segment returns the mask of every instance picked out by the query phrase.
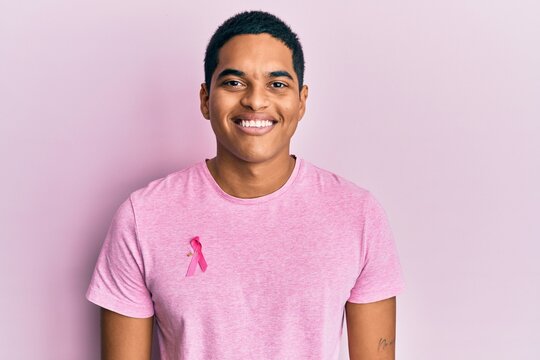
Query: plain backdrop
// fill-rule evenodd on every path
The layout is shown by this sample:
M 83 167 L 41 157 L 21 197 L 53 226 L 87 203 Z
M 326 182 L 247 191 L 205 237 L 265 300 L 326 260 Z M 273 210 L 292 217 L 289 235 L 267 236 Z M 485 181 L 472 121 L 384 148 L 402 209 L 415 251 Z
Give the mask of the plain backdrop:
M 273 12 L 290 24 L 303 43 L 306 59 L 305 81 L 310 87 L 307 112 L 293 139 L 291 151 L 372 191 L 385 207 L 395 236 L 408 288 L 398 301 L 397 358 L 406 360 L 507 359 L 539 359 L 540 285 L 539 247 L 540 159 L 540 4 L 536 1 L 423 0 L 399 1 L 222 1 L 190 2 L 156 0 L 152 1 L 2 0 L 0 7 L 0 53 L 1 213 L 0 240 L 1 312 L 0 359 L 94 360 L 99 357 L 98 307 L 85 300 L 84 296 L 98 253 L 114 211 L 131 192 L 160 177 L 215 154 L 215 137 L 208 122 L 200 115 L 198 93 L 203 77 L 203 52 L 212 33 L 226 18 L 242 10 L 259 9 Z M 342 359 L 348 359 L 346 330 L 342 347 Z

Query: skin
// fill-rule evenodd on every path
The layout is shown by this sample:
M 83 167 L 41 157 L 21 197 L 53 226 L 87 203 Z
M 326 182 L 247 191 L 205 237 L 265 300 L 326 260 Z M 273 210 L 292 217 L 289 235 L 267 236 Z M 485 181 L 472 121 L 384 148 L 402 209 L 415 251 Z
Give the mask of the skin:
M 203 82 L 200 91 L 200 107 L 203 117 L 209 121 L 216 137 L 217 149 L 216 156 L 207 161 L 208 169 L 221 188 L 230 195 L 240 198 L 254 198 L 272 193 L 285 184 L 294 169 L 295 161 L 290 155 L 290 143 L 299 122 L 305 113 L 308 88 L 305 84 L 301 89 L 292 62 L 292 51 L 280 41 L 267 34 L 239 35 L 230 39 L 219 51 L 218 65 L 212 77 L 209 91 Z M 350 356 L 350 360 L 381 359 L 394 359 L 395 347 L 395 298 L 367 304 L 345 303 Z M 102 360 L 150 360 L 151 354 L 153 317 L 145 319 L 131 318 L 102 308 L 101 317 L 102 349 Z M 269 133 L 259 136 L 246 134 L 239 130 L 233 120 L 250 115 L 259 115 L 276 120 L 277 124 Z
M 294 167 L 294 160 L 289 153 L 291 139 L 305 111 L 308 87 L 304 84 L 300 92 L 298 79 L 293 67 L 292 51 L 279 40 L 267 34 L 239 35 L 232 38 L 220 49 L 218 65 L 212 76 L 209 95 L 205 84 L 201 84 L 200 95 L 202 115 L 209 121 L 216 136 L 217 148 L 217 155 L 206 163 L 213 177 L 223 190 L 231 195 L 241 198 L 252 198 L 266 195 L 279 189 L 289 177 Z M 239 130 L 233 120 L 246 114 L 259 114 L 279 121 L 270 132 L 262 136 L 248 135 Z M 220 77 L 221 73 L 228 69 L 240 71 L 243 75 L 231 74 Z M 291 76 L 271 76 L 273 72 L 278 75 L 287 73 Z
M 136 318 L 128 317 L 106 309 L 101 308 L 101 360 L 150 360 L 151 356 L 152 333 L 154 317 L 144 318 Z
M 396 314 L 396 297 L 391 298 L 371 303 L 361 304 L 346 302 L 345 309 L 346 313 L 349 355 L 351 360 L 395 360 L 395 354 Z

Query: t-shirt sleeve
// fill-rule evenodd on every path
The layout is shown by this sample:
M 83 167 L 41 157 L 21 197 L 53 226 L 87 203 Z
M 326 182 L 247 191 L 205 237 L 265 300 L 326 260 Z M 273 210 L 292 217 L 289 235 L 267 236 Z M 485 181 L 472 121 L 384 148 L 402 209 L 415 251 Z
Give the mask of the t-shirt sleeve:
M 348 301 L 355 303 L 368 303 L 386 299 L 397 295 L 403 291 L 405 287 L 403 276 L 395 242 L 385 211 L 380 204 L 369 191 L 364 206 L 364 224 L 362 233 L 361 248 L 361 268 L 360 273 L 352 289 Z
M 148 289 L 145 282 L 144 264 L 137 236 L 135 217 L 130 197 L 118 207 L 113 218 L 100 251 L 89 286 L 86 293 L 86 298 L 97 305 L 129 317 L 144 318 L 151 317 L 154 313 L 153 303 Z

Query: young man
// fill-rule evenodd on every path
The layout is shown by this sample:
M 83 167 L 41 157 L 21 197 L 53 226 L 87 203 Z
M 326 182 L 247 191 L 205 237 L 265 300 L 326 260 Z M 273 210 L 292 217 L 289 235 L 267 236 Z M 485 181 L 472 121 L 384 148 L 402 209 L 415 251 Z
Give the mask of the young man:
M 205 82 L 200 89 L 201 109 L 204 118 L 209 120 L 217 140 L 217 155 L 154 181 L 132 193 L 117 210 L 102 248 L 87 295 L 88 299 L 102 307 L 102 359 L 149 360 L 153 323 L 155 319 L 162 360 L 247 359 L 338 359 L 344 316 L 346 311 L 350 359 L 393 359 L 395 350 L 396 295 L 404 288 L 397 252 L 384 210 L 370 192 L 289 152 L 291 139 L 305 111 L 308 89 L 303 83 L 304 60 L 301 46 L 296 35 L 278 18 L 265 12 L 254 11 L 237 14 L 221 25 L 208 44 L 205 60 Z

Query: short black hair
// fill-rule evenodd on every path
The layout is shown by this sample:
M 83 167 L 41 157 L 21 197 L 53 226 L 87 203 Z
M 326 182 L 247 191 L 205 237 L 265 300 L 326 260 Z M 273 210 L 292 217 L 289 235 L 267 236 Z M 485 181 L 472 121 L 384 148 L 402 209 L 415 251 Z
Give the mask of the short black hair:
M 206 49 L 204 61 L 205 81 L 208 93 L 210 92 L 211 78 L 218 64 L 218 56 L 220 48 L 234 36 L 245 34 L 257 34 L 266 33 L 283 42 L 292 52 L 293 67 L 299 82 L 299 90 L 301 90 L 303 85 L 303 79 L 305 66 L 303 50 L 298 37 L 285 22 L 270 13 L 262 11 L 244 11 L 233 16 L 220 25 L 211 38 Z

